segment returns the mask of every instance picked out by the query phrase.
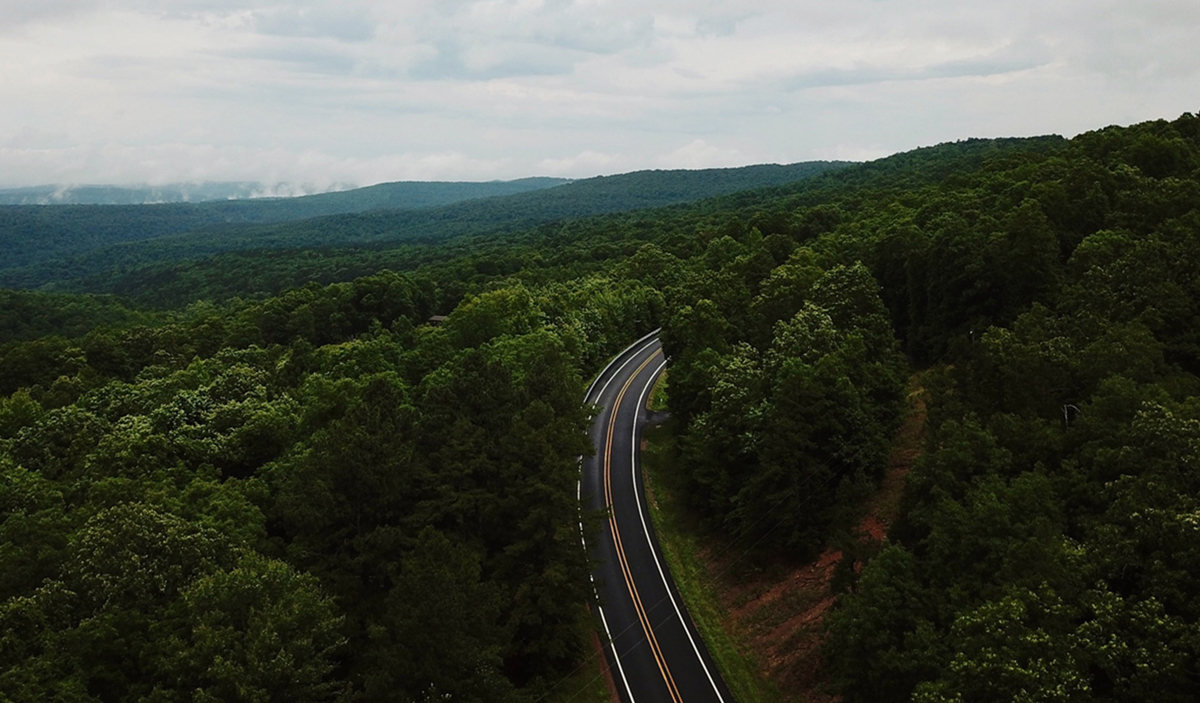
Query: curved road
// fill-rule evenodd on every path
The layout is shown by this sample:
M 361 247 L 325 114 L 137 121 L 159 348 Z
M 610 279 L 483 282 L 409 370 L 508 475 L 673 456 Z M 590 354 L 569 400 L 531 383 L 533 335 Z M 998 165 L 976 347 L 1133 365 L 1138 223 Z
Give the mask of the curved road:
M 604 651 L 622 703 L 735 703 L 698 634 L 668 572 L 650 521 L 641 482 L 638 448 L 646 398 L 665 363 L 655 331 L 625 350 L 603 371 L 587 393 L 586 402 L 600 406 L 590 431 L 596 453 L 584 461 L 579 494 L 585 511 L 610 510 L 599 535 L 588 540 L 587 547 L 597 564 L 593 577 L 602 621 L 610 637 Z

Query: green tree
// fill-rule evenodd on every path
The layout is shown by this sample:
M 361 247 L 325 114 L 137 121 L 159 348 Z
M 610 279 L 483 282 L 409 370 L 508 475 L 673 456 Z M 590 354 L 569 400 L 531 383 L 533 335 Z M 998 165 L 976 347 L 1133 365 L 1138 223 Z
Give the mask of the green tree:
M 331 601 L 322 595 L 315 578 L 299 573 L 280 562 L 251 554 L 243 557 L 231 568 L 202 576 L 183 590 L 171 613 L 154 627 L 158 642 L 150 656 L 155 686 L 146 701 L 234 701 L 258 703 L 335 700 L 344 686 L 334 677 L 338 651 L 346 643 L 341 633 L 342 620 Z
M 499 594 L 493 585 L 483 581 L 479 556 L 429 526 L 418 535 L 412 551 L 396 566 L 395 583 L 387 597 L 382 616 L 370 627 L 364 693 L 366 700 L 403 700 L 421 702 L 447 698 L 475 703 L 512 700 L 516 692 L 501 672 L 500 643 L 504 640 L 497 623 L 500 610 Z

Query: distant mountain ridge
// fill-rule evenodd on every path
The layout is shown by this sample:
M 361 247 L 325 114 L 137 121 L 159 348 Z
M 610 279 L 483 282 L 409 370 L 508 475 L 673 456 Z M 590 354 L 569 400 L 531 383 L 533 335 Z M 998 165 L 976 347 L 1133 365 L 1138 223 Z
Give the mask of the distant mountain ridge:
M 134 205 L 252 198 L 264 189 L 263 184 L 252 182 L 207 182 L 191 184 L 182 183 L 153 186 L 148 185 L 134 186 L 55 184 L 26 187 L 0 188 L 0 205 Z
M 507 181 L 467 182 L 411 181 L 391 182 L 347 190 L 286 198 L 257 198 L 250 200 L 231 200 L 202 203 L 201 207 L 224 214 L 227 222 L 253 222 L 257 223 L 284 222 L 331 215 L 382 210 L 408 210 L 444 206 L 466 201 L 538 191 L 571 183 L 570 179 L 546 177 L 529 177 Z
M 847 162 L 805 162 L 787 165 L 762 165 L 722 169 L 645 171 L 566 182 L 556 179 L 536 178 L 490 184 L 456 184 L 475 194 L 481 187 L 526 189 L 516 193 L 469 199 L 430 207 L 386 208 L 379 206 L 392 201 L 391 184 L 349 191 L 288 199 L 131 206 L 0 206 L 0 252 L 5 253 L 0 269 L 0 286 L 35 287 L 128 265 L 203 257 L 229 251 L 272 248 L 315 248 L 387 241 L 432 241 L 459 235 L 518 230 L 553 221 L 684 203 L 751 189 L 782 185 L 851 165 Z M 449 184 L 442 184 L 441 196 L 454 191 Z
M 224 182 L 177 183 L 157 185 L 100 185 L 60 184 L 23 187 L 0 188 L 0 205 L 143 205 L 253 200 L 259 202 L 281 199 L 295 201 L 301 198 L 317 198 L 316 202 L 330 203 L 342 200 L 340 195 L 354 192 L 356 196 L 343 199 L 352 202 L 360 200 L 379 208 L 424 207 L 452 202 L 468 197 L 486 197 L 558 185 L 571 180 L 556 178 L 525 178 L 508 181 L 468 182 L 432 181 L 399 181 L 359 187 L 344 183 L 336 183 L 319 189 L 301 184 L 283 183 L 270 184 L 250 181 Z
M 0 270 L 84 252 L 115 243 L 144 240 L 225 225 L 257 225 L 287 222 L 331 215 L 382 210 L 406 210 L 442 206 L 469 200 L 515 194 L 562 185 L 570 181 L 556 178 L 527 178 L 511 181 L 475 182 L 396 182 L 337 192 L 287 198 L 258 198 L 146 204 L 92 204 L 0 205 Z

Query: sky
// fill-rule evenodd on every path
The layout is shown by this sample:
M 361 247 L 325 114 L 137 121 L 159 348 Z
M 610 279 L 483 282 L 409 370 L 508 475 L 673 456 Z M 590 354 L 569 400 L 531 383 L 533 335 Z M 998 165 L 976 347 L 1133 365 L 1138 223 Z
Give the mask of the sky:
M 537 175 L 583 177 L 651 168 L 702 168 L 826 159 L 863 160 L 963 138 L 1075 133 L 1200 111 L 1200 1 L 1188 0 L 396 0 L 0 0 L 0 186 L 260 181 L 303 192 L 397 180 L 493 180 Z

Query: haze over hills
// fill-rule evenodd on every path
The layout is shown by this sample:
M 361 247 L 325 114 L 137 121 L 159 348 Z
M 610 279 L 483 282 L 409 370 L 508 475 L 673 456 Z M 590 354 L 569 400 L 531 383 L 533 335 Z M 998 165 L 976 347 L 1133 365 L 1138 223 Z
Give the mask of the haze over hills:
M 53 204 L 0 206 L 0 246 L 6 250 L 5 264 L 10 267 L 32 263 L 48 256 L 82 252 L 116 242 L 142 240 L 220 225 L 277 223 L 336 214 L 388 209 L 398 210 L 434 207 L 475 199 L 514 194 L 561 185 L 570 181 L 553 178 L 527 178 L 513 181 L 478 182 L 394 182 L 350 190 L 289 198 L 250 198 L 238 200 L 213 200 L 195 203 L 181 202 L 138 204 Z M 137 197 L 137 192 L 120 188 L 94 187 L 98 191 L 111 191 L 113 200 Z
M 97 205 L 127 205 L 207 201 L 259 197 L 268 190 L 265 185 L 257 182 L 203 182 L 136 186 L 52 184 L 26 187 L 0 188 L 0 205 L 51 205 L 74 204 Z
M 414 241 L 522 229 L 558 220 L 676 204 L 751 189 L 783 185 L 851 164 L 821 161 L 784 165 L 761 165 L 724 169 L 645 171 L 566 182 L 560 179 L 536 178 L 489 184 L 400 183 L 284 200 L 261 200 L 134 206 L 0 206 L 0 246 L 8 252 L 0 272 L 0 286 L 31 288 L 141 263 L 188 259 L 247 249 L 344 246 L 384 241 Z M 396 207 L 401 191 L 410 203 L 427 203 L 428 207 Z M 501 196 L 497 190 L 526 190 Z M 455 194 L 459 201 L 438 205 Z M 493 197 L 471 197 L 491 190 Z
M 157 186 L 79 185 L 49 185 L 19 188 L 0 188 L 0 206 L 13 205 L 148 205 L 193 204 L 222 213 L 236 221 L 279 221 L 319 215 L 375 209 L 405 209 L 442 205 L 469 199 L 524 192 L 569 183 L 571 179 L 544 177 L 530 177 L 506 181 L 456 182 L 432 181 L 396 181 L 360 187 L 340 183 L 315 193 L 311 188 L 283 183 L 272 185 L 256 182 L 173 184 Z
M 465 199 L 507 194 L 563 184 L 572 179 L 533 177 L 506 181 L 467 182 L 415 181 L 388 182 L 362 187 L 344 183 L 335 183 L 322 188 L 286 183 L 271 184 L 254 181 L 182 183 L 158 185 L 71 185 L 61 184 L 11 188 L 0 188 L 0 205 L 145 205 L 179 203 L 231 202 L 239 203 L 220 210 L 243 214 L 250 212 L 277 212 L 288 207 L 264 207 L 263 203 L 284 201 L 312 216 L 346 211 L 349 203 L 355 208 L 372 209 L 423 207 L 445 204 Z M 255 200 L 255 205 L 247 207 L 242 201 Z M 353 191 L 352 197 L 338 195 Z

